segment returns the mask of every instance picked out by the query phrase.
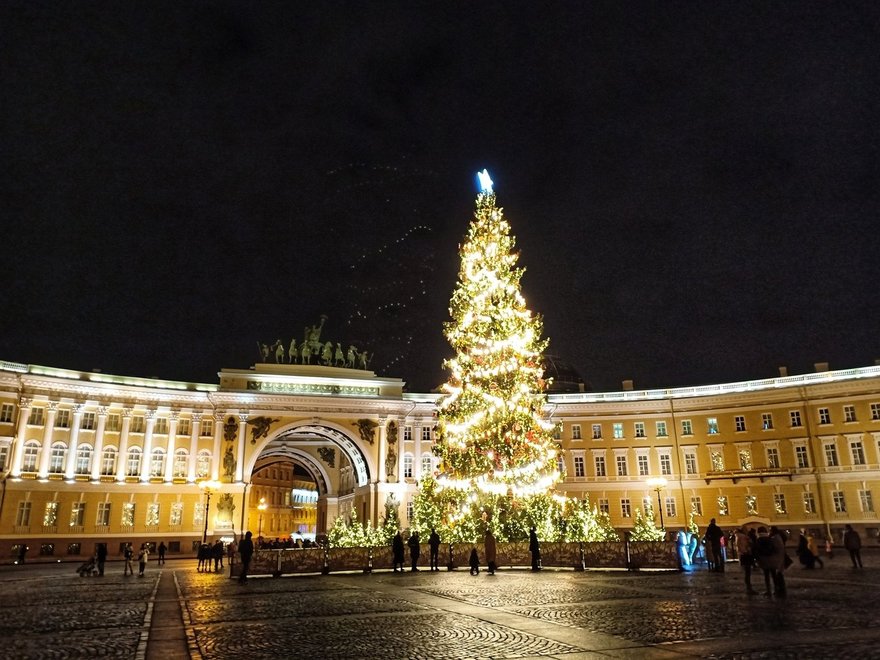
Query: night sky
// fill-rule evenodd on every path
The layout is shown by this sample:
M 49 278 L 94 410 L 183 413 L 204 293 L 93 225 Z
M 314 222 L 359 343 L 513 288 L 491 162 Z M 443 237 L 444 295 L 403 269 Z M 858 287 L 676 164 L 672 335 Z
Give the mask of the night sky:
M 773 377 L 781 364 L 800 374 L 822 360 L 837 368 L 871 365 L 880 355 L 878 340 L 878 100 L 880 96 L 880 4 L 873 2 L 529 2 L 343 3 L 60 3 L 26 0 L 0 5 L 2 216 L 0 359 L 66 368 L 213 383 L 220 368 L 246 368 L 257 361 L 257 341 L 289 340 L 326 313 L 325 338 L 369 342 L 379 374 L 404 378 L 412 391 L 427 391 L 446 379 L 441 360 L 450 353 L 441 332 L 458 267 L 458 247 L 473 213 L 477 171 L 488 167 L 521 253 L 528 307 L 543 315 L 551 352 L 571 363 L 596 390 L 617 390 L 623 378 L 641 389 Z

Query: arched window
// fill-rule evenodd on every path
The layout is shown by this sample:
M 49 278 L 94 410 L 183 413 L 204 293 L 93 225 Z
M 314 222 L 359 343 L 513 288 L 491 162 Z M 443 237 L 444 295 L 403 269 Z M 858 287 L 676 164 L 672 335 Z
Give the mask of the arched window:
M 102 456 L 101 474 L 107 476 L 111 476 L 116 474 L 117 467 L 117 456 L 118 452 L 115 446 L 107 446 L 103 449 Z
M 180 448 L 175 451 L 174 457 L 173 472 L 174 478 L 185 478 L 187 474 L 188 452 L 185 448 Z
M 413 478 L 414 461 L 414 457 L 410 454 L 406 453 L 403 458 L 403 478 Z
M 426 452 L 422 454 L 421 461 L 421 474 L 422 478 L 427 476 L 431 476 L 433 472 L 433 457 L 430 452 Z
M 67 455 L 67 447 L 65 443 L 57 442 L 52 445 L 51 449 L 49 469 L 49 473 L 56 474 L 63 473 L 65 460 Z
M 159 447 L 152 449 L 150 469 L 150 477 L 162 477 L 164 474 L 165 461 L 166 453 L 164 448 Z
M 199 451 L 197 459 L 197 478 L 202 479 L 206 478 L 209 476 L 211 464 L 211 451 L 202 449 L 204 450 Z
M 133 446 L 128 449 L 127 460 L 126 475 L 131 477 L 140 475 L 142 452 L 141 448 L 138 446 Z
M 79 475 L 85 475 L 90 474 L 93 451 L 92 445 L 82 444 L 77 447 L 76 458 L 75 473 Z
M 36 472 L 37 470 L 38 460 L 41 447 L 40 443 L 34 440 L 31 440 L 26 443 L 24 447 L 22 463 L 22 472 Z

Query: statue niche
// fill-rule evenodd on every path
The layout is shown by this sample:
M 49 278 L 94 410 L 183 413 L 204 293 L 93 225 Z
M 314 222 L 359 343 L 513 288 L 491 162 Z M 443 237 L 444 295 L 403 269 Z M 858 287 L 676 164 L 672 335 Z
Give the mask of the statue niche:
M 373 445 L 375 441 L 374 432 L 379 423 L 370 419 L 358 419 L 354 425 L 358 430 L 362 441 Z

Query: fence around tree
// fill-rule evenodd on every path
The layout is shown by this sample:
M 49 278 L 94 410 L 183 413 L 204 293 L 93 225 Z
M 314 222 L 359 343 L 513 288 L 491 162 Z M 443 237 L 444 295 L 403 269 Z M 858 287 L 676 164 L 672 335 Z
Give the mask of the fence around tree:
M 676 542 L 619 541 L 615 542 L 541 542 L 541 566 L 548 568 L 561 568 L 577 570 L 594 569 L 658 569 L 675 570 L 681 568 Z M 393 562 L 391 547 L 344 547 L 293 549 L 269 549 L 257 550 L 252 559 L 248 575 L 273 575 L 316 574 L 338 572 L 370 572 L 374 570 L 392 570 Z M 440 544 L 439 565 L 449 570 L 468 569 L 471 549 L 476 547 L 482 567 L 486 565 L 484 544 Z M 501 568 L 531 567 L 531 558 L 527 542 L 498 542 L 496 564 Z M 429 546 L 423 543 L 420 547 L 419 568 L 429 567 Z M 239 577 L 241 565 L 237 555 L 230 566 L 230 577 Z M 411 556 L 407 547 L 404 564 L 409 569 Z

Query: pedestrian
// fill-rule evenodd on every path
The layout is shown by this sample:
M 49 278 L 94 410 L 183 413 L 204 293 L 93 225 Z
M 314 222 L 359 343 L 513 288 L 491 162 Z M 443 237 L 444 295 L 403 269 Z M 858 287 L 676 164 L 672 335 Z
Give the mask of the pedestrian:
M 134 575 L 133 570 L 133 549 L 131 543 L 126 543 L 123 551 L 124 561 L 124 576 Z
M 796 553 L 801 564 L 803 564 L 806 569 L 814 570 L 815 560 L 814 555 L 810 550 L 805 528 L 801 529 L 799 535 Z
M 402 537 L 401 532 L 398 530 L 392 541 L 393 564 L 395 573 L 404 571 L 404 543 Z
M 104 576 L 105 563 L 107 558 L 108 551 L 106 543 L 98 543 L 96 546 L 96 560 L 98 572 L 98 575 L 102 577 Z
M 496 540 L 490 529 L 487 529 L 485 535 L 484 542 L 485 552 L 485 556 L 487 563 L 487 571 L 489 575 L 493 575 L 497 567 L 496 558 L 497 560 L 497 551 Z
M 413 531 L 410 536 L 407 543 L 410 550 L 411 566 L 411 571 L 416 572 L 420 570 L 417 566 L 420 553 L 420 543 L 418 531 Z
M 441 541 L 440 536 L 433 527 L 429 537 L 430 559 L 430 563 L 431 571 L 439 571 L 439 548 Z
M 224 549 L 222 540 L 218 539 L 215 543 L 212 548 L 212 553 L 214 565 L 214 571 L 217 572 L 223 569 L 223 563 Z
M 252 538 L 252 532 L 248 531 L 239 545 L 239 552 L 241 559 L 241 570 L 239 578 L 239 582 L 242 583 L 246 582 L 249 567 L 254 551 L 254 544 Z
M 534 527 L 532 527 L 529 532 L 529 550 L 531 554 L 531 570 L 536 571 L 540 570 L 540 547 L 538 538 Z
M 735 546 L 739 561 L 744 573 L 744 578 L 747 594 L 752 595 L 757 593 L 753 588 L 751 584 L 751 579 L 752 569 L 755 561 L 752 541 L 745 527 L 736 530 L 735 541 Z
M 210 570 L 211 556 L 211 547 L 208 543 L 204 542 L 200 544 L 197 555 L 198 559 L 197 571 L 201 572 L 203 571 L 207 572 Z
M 158 547 L 158 556 L 157 565 L 164 565 L 166 561 L 165 556 L 167 548 L 163 540 Z
M 785 596 L 785 585 L 783 573 L 785 566 L 785 549 L 783 540 L 778 534 L 769 534 L 766 527 L 761 526 L 758 530 L 754 551 L 758 566 L 762 569 L 764 576 L 765 590 L 764 595 L 769 597 L 771 593 L 771 580 L 776 596 Z
M 148 561 L 149 551 L 146 543 L 142 543 L 139 551 L 138 558 L 139 570 L 138 577 L 144 577 L 144 572 Z
M 819 564 L 819 568 L 824 568 L 824 563 L 822 559 L 819 554 L 816 543 L 814 535 L 808 533 L 807 538 L 808 546 L 808 550 L 812 556 L 814 562 Z
M 843 539 L 844 548 L 848 551 L 854 568 L 863 568 L 862 560 L 860 555 L 861 541 L 859 534 L 854 530 L 850 524 L 846 524 Z
M 825 552 L 826 556 L 830 561 L 833 557 L 833 542 L 830 536 L 825 538 Z
M 25 555 L 28 550 L 28 546 L 24 543 L 20 543 L 18 549 L 17 565 L 25 564 Z
M 228 544 L 227 549 L 227 560 L 231 567 L 232 563 L 233 565 L 234 557 L 238 549 L 237 545 L 233 535 L 233 540 Z
M 479 564 L 479 558 L 478 553 L 476 547 L 473 547 L 469 559 L 470 571 L 470 575 L 478 575 L 480 571 Z
M 721 542 L 725 532 L 716 524 L 715 518 L 712 518 L 706 530 L 704 537 L 705 542 L 709 549 L 710 559 L 712 568 L 717 572 L 724 572 L 724 561 L 722 551 Z

